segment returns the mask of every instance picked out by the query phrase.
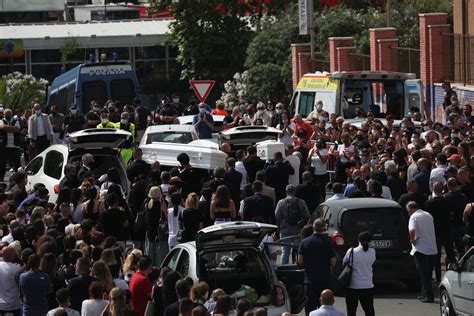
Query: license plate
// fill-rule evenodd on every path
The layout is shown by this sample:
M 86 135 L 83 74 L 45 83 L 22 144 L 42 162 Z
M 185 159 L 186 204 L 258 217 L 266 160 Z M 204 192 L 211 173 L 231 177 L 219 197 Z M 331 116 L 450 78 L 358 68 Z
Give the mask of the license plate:
M 392 240 L 372 240 L 369 244 L 370 247 L 375 248 L 392 248 L 394 244 Z

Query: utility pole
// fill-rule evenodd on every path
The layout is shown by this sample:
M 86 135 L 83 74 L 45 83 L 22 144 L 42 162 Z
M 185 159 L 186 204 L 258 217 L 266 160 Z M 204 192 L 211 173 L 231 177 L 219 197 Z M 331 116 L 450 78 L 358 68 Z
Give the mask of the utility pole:
M 391 7 L 391 0 L 385 0 L 387 1 L 386 6 L 387 22 L 387 27 L 391 27 L 392 23 L 392 19 L 391 12 L 392 12 Z
M 311 63 L 311 68 L 313 68 L 315 56 L 315 41 L 314 22 L 314 13 L 313 0 L 308 0 L 309 2 L 309 6 L 308 4 L 309 10 L 309 18 L 310 44 L 310 59 L 311 57 L 310 65 Z

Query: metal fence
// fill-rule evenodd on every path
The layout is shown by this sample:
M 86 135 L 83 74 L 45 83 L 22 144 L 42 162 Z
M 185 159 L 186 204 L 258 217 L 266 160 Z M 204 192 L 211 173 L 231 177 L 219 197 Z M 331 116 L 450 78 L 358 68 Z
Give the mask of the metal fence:
M 316 58 L 312 60 L 311 60 L 313 67 L 314 71 L 325 71 L 330 72 L 330 63 L 329 61 L 322 58 Z
M 474 85 L 474 36 L 460 34 L 444 33 L 443 36 L 443 49 L 449 53 L 444 54 L 443 63 L 450 66 L 448 69 L 448 80 L 456 82 L 463 83 L 470 85 Z
M 350 53 L 348 54 L 352 57 L 351 59 L 353 63 L 353 66 L 355 71 L 359 71 L 370 70 L 370 55 L 355 53 Z
M 398 71 L 406 73 L 415 73 L 417 78 L 421 77 L 420 76 L 420 49 L 409 48 L 403 47 L 391 47 L 392 51 L 392 59 L 393 57 L 392 64 L 394 65 L 398 65 Z

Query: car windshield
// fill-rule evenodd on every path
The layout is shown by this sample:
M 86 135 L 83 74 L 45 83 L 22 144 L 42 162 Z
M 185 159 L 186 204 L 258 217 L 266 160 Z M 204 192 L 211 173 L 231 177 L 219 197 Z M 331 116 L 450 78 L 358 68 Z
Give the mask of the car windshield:
M 171 132 L 150 133 L 147 137 L 147 144 L 150 144 L 154 142 L 176 143 L 183 144 L 187 144 L 194 140 L 193 139 L 192 134 L 189 132 L 179 132 L 169 131 Z

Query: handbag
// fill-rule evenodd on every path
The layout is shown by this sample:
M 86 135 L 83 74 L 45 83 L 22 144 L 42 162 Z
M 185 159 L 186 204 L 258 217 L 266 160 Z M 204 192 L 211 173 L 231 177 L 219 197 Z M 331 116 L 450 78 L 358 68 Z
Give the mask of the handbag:
M 137 213 L 135 220 L 133 229 L 135 233 L 143 232 L 146 231 L 146 215 L 144 211 L 141 211 Z
M 337 280 L 340 284 L 342 286 L 345 288 L 349 287 L 351 283 L 351 279 L 353 270 L 353 254 L 354 248 L 351 248 L 350 256 L 348 262 L 344 267 Z
M 144 314 L 144 316 L 154 316 L 155 314 L 155 305 L 154 301 L 148 301 L 147 304 Z

